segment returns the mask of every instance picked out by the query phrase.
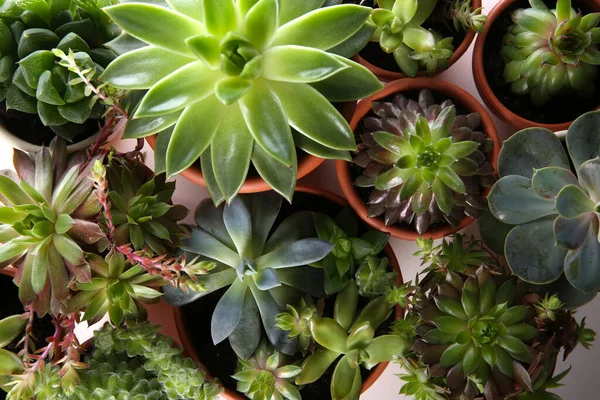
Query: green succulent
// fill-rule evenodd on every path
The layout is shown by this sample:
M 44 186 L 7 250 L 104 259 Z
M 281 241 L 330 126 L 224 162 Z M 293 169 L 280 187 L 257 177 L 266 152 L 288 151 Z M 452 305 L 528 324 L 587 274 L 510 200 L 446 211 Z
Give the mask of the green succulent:
M 578 337 L 578 341 L 586 350 L 590 350 L 590 347 L 592 347 L 596 337 L 596 332 L 590 328 L 586 328 L 586 318 L 584 317 L 579 325 L 577 333 Z
M 5 347 L 7 347 L 24 332 L 27 322 L 21 315 L 12 315 L 0 320 L 0 394 L 2 390 L 2 386 L 10 381 L 10 376 L 21 372 L 24 368 L 21 358 Z
M 300 400 L 302 398 L 298 389 L 292 382 L 295 377 L 303 371 L 299 366 L 292 364 L 286 364 L 285 355 L 282 355 L 263 339 L 258 347 L 254 356 L 247 360 L 238 359 L 238 366 L 235 373 L 232 377 L 238 381 L 237 386 L 238 391 L 245 394 L 247 398 L 254 400 Z
M 99 321 L 108 313 L 110 320 L 114 325 L 119 326 L 125 321 L 145 320 L 147 316 L 143 303 L 150 303 L 158 301 L 162 294 L 158 289 L 167 283 L 158 275 L 150 275 L 141 265 L 130 265 L 122 254 L 111 251 L 105 258 L 91 253 L 86 254 L 86 261 L 92 270 L 92 276 L 90 282 L 77 283 L 75 289 L 80 292 L 67 301 L 67 309 L 72 312 L 78 310 L 85 311 L 82 321 L 88 321 L 90 325 Z
M 276 327 L 281 330 L 285 331 L 289 331 L 289 338 L 291 339 L 298 338 L 298 345 L 303 355 L 305 356 L 312 342 L 312 336 L 310 330 L 310 321 L 314 318 L 319 316 L 316 308 L 312 303 L 312 299 L 308 296 L 306 300 L 304 298 L 300 299 L 299 305 L 296 307 L 289 305 L 286 306 L 286 312 L 278 314 L 276 317 Z
M 169 287 L 165 288 L 167 302 L 176 305 L 183 305 L 221 288 L 228 288 L 213 311 L 211 329 L 213 342 L 217 344 L 228 338 L 233 349 L 240 358 L 246 359 L 254 353 L 259 344 L 264 326 L 269 340 L 280 352 L 290 355 L 296 353 L 297 341 L 289 338 L 287 333 L 276 328 L 276 316 L 284 311 L 287 304 L 297 304 L 303 292 L 317 298 L 324 297 L 324 275 L 321 269 L 307 266 L 322 259 L 331 252 L 333 245 L 316 237 L 312 215 L 307 212 L 293 213 L 275 226 L 283 198 L 273 192 L 242 196 L 233 200 L 231 204 L 214 207 L 210 199 L 206 199 L 199 204 L 195 216 L 198 227 L 190 227 L 190 237 L 184 240 L 181 248 L 187 253 L 215 261 L 218 265 L 207 274 L 196 278 L 206 291 L 197 293 L 186 293 L 181 290 Z
M 121 245 L 131 243 L 134 250 L 142 250 L 150 256 L 168 254 L 179 245 L 187 233 L 186 229 L 177 223 L 187 217 L 188 211 L 185 206 L 170 204 L 175 188 L 175 182 L 166 182 L 166 177 L 164 173 L 156 175 L 139 159 L 127 157 L 111 157 L 106 170 L 106 175 L 109 185 L 109 197 L 113 206 L 111 210 L 112 221 L 115 228 L 114 239 L 116 244 Z
M 448 15 L 451 16 L 455 30 L 458 31 L 462 28 L 462 30 L 466 31 L 470 29 L 480 33 L 484 31 L 487 20 L 487 16 L 482 14 L 483 7 L 473 10 L 471 6 L 471 0 L 453 0 L 449 5 Z
M 547 292 L 544 298 L 534 305 L 540 319 L 548 319 L 552 321 L 556 321 L 556 311 L 561 309 L 565 306 L 560 300 L 556 294 L 550 296 Z
M 105 235 L 99 225 L 95 222 L 101 207 L 93 191 L 93 184 L 89 178 L 91 165 L 94 161 L 86 163 L 87 157 L 81 153 L 68 156 L 65 141 L 58 137 L 51 143 L 50 148 L 43 147 L 34 157 L 15 149 L 13 161 L 16 173 L 4 170 L 0 176 L 0 201 L 3 205 L 0 210 L 0 262 L 3 266 L 11 264 L 19 270 L 19 295 L 22 302 L 27 305 L 37 300 L 35 306 L 39 314 L 45 314 L 52 303 L 52 312 L 57 313 L 60 304 L 69 298 L 69 283 L 73 277 L 80 282 L 90 281 L 91 271 L 84 257 L 84 248 L 103 250 L 107 243 Z
M 396 95 L 392 102 L 373 102 L 373 113 L 363 120 L 357 131 L 363 141 L 353 162 L 364 169 L 363 174 L 355 180 L 356 187 L 373 187 L 368 203 L 368 216 L 374 217 L 385 213 L 385 224 L 406 223 L 414 226 L 418 234 L 423 234 L 433 224 L 444 221 L 456 227 L 465 215 L 478 217 L 483 204 L 481 197 L 481 186 L 493 183 L 493 168 L 484 155 L 491 150 L 492 142 L 484 133 L 477 131 L 481 123 L 480 114 L 456 115 L 456 109 L 449 100 L 436 105 L 432 92 L 425 88 L 420 92 L 418 102 L 408 99 L 402 95 Z
M 66 1 L 37 0 L 33 1 L 6 0 L 0 12 L 0 100 L 6 100 L 6 108 L 32 114 L 37 114 L 44 125 L 48 126 L 57 134 L 70 141 L 88 129 L 93 129 L 106 110 L 86 89 L 86 85 L 76 73 L 67 69 L 51 50 L 57 49 L 65 53 L 71 53 L 74 63 L 91 79 L 116 56 L 102 44 L 118 35 L 118 29 L 100 9 L 104 6 L 112 3 L 106 0 Z
M 383 297 L 379 297 L 372 300 L 363 308 L 357 316 L 358 288 L 353 280 L 336 296 L 334 312 L 334 318 L 315 318 L 310 321 L 310 328 L 313 338 L 322 348 L 318 349 L 303 362 L 302 371 L 295 379 L 296 385 L 304 385 L 317 381 L 333 363 L 338 360 L 332 376 L 330 393 L 332 400 L 358 400 L 362 387 L 361 366 L 369 370 L 381 362 L 389 361 L 402 354 L 411 346 L 407 339 L 397 335 L 384 335 L 375 337 L 375 331 L 389 316 L 392 309 Z
M 403 381 L 406 382 L 401 388 L 400 393 L 409 396 L 416 400 L 448 400 L 446 389 L 433 383 L 429 367 L 415 360 L 402 357 L 398 359 L 398 363 L 406 373 L 396 375 Z
M 433 239 L 425 239 L 421 238 L 417 239 L 417 246 L 421 249 L 413 255 L 422 259 L 421 265 L 429 264 L 428 270 L 435 269 L 445 269 L 456 272 L 472 274 L 482 265 L 489 264 L 492 260 L 489 254 L 484 250 L 484 246 L 482 242 L 472 238 L 465 243 L 464 238 L 462 234 L 454 234 L 451 241 L 444 238 L 439 246 L 433 246 Z
M 336 216 L 335 220 L 327 215 L 320 213 L 313 213 L 314 221 L 318 237 L 333 244 L 334 248 L 324 259 L 314 264 L 325 271 L 325 290 L 327 294 L 333 294 L 344 288 L 353 277 L 356 271 L 356 267 L 367 257 L 376 256 L 382 252 L 389 239 L 389 235 L 375 230 L 370 230 L 358 237 L 359 233 L 358 217 L 350 208 L 346 208 Z
M 349 125 L 329 101 L 353 101 L 367 96 L 382 88 L 381 84 L 367 69 L 348 59 L 328 51 L 341 44 L 361 30 L 370 13 L 370 8 L 349 4 L 319 8 L 324 1 L 299 2 L 292 0 L 195 0 L 158 5 L 146 3 L 125 3 L 105 8 L 106 13 L 126 32 L 150 45 L 122 55 L 108 66 L 101 78 L 116 88 L 148 90 L 125 130 L 125 137 L 144 137 L 172 127 L 159 136 L 157 152 L 166 153 L 166 170 L 169 178 L 189 167 L 199 158 L 206 183 L 215 203 L 232 200 L 241 188 L 252 162 L 261 177 L 286 198 L 291 199 L 297 175 L 296 146 L 311 154 L 326 158 L 349 159 L 348 150 L 355 150 L 355 142 Z
M 396 285 L 397 273 L 389 270 L 389 261 L 386 257 L 382 258 L 378 258 L 369 256 L 360 265 L 355 276 L 356 282 L 359 288 L 359 293 L 361 296 L 370 298 L 387 294 L 389 290 L 397 286 Z
M 571 0 L 557 0 L 556 9 L 550 10 L 543 0 L 529 0 L 531 8 L 515 10 L 512 17 L 514 24 L 509 27 L 504 39 L 502 54 L 506 63 L 504 70 L 504 80 L 511 84 L 512 93 L 524 95 L 529 94 L 535 106 L 541 106 L 564 91 L 573 91 L 584 98 L 593 95 L 600 57 L 600 50 L 597 45 L 600 41 L 600 13 L 592 13 L 585 16 L 571 8 Z
M 581 116 L 569 128 L 566 141 L 568 154 L 557 137 L 550 131 L 539 128 L 532 128 L 518 132 L 506 141 L 500 153 L 498 164 L 500 179 L 492 189 L 488 197 L 491 213 L 502 222 L 513 226 L 505 239 L 506 257 L 513 274 L 528 282 L 543 284 L 555 282 L 564 274 L 569 283 L 581 294 L 595 296 L 600 288 L 600 243 L 598 238 L 600 190 L 600 142 L 596 134 L 596 128 L 600 122 L 600 112 L 591 112 Z M 558 294 L 565 289 L 553 291 Z M 566 301 L 567 295 L 560 300 Z

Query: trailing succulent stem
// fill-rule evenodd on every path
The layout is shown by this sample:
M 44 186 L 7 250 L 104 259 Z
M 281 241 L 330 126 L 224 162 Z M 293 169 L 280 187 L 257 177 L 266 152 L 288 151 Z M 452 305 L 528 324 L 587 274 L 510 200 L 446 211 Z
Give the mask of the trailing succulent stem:
M 373 112 L 361 122 L 357 131 L 362 141 L 353 162 L 363 169 L 362 175 L 355 180 L 355 186 L 372 188 L 368 202 L 369 217 L 375 217 L 385 213 L 385 225 L 403 223 L 413 226 L 421 235 L 433 224 L 444 222 L 457 226 L 465 215 L 476 217 L 484 206 L 481 194 L 482 188 L 493 183 L 493 168 L 485 155 L 491 151 L 493 143 L 484 133 L 477 130 L 481 124 L 481 117 L 476 113 L 465 115 L 456 115 L 456 109 L 449 99 L 437 105 L 430 90 L 425 89 L 420 92 L 418 102 L 399 95 L 395 95 L 392 102 L 373 102 Z

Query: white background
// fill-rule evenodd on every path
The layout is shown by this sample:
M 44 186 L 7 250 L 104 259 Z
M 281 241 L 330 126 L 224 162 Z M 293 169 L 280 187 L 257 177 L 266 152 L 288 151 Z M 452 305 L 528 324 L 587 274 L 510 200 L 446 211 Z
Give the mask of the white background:
M 580 347 L 573 352 L 566 362 L 559 362 L 557 369 L 558 373 L 572 365 L 572 372 L 562 381 L 567 385 L 554 391 L 566 400 L 583 399 L 588 400 L 599 399 L 597 378 L 600 378 L 597 366 L 600 353 L 600 344 L 588 351 Z M 401 385 L 400 380 L 394 375 L 400 372 L 400 368 L 396 365 L 391 364 L 380 378 L 360 399 L 365 400 L 402 399 L 408 398 L 397 394 Z M 474 84 L 471 63 L 473 45 L 464 56 L 447 71 L 442 74 L 437 78 L 449 81 L 468 91 L 481 101 Z M 419 260 L 411 255 L 416 251 L 415 243 L 396 239 L 389 240 L 395 251 L 401 267 L 403 277 L 405 281 L 413 280 L 419 269 Z M 183 204 L 193 211 L 201 199 L 208 197 L 207 190 L 190 182 L 178 176 L 174 204 Z M 335 192 L 341 194 L 335 171 L 335 161 L 326 161 L 326 162 L 300 183 L 311 184 L 323 187 Z M 600 296 L 577 312 L 577 319 L 587 315 L 588 326 L 600 333 Z M 12 150 L 5 144 L 0 144 L 0 169 L 12 168 Z M 515 132 L 510 128 L 492 115 L 502 140 Z M 484 13 L 488 13 L 498 0 L 483 0 Z M 166 326 L 165 332 L 174 332 L 173 326 Z M 465 232 L 475 232 L 477 227 L 471 226 Z M 121 143 L 118 147 L 130 146 L 134 143 Z M 148 162 L 152 164 L 152 155 L 148 154 Z M 145 149 L 151 153 L 147 145 Z

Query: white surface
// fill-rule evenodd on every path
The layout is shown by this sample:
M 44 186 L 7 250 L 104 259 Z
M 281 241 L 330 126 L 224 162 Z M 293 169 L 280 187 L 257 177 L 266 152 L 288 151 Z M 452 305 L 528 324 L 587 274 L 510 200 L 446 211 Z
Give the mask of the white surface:
M 572 370 L 563 382 L 567 385 L 554 391 L 566 400 L 583 399 L 588 400 L 599 399 L 596 379 L 600 377 L 597 367 L 597 361 L 594 357 L 600 357 L 600 344 L 587 351 L 580 347 L 572 353 L 566 363 L 560 362 L 557 367 L 558 373 L 572 365 Z M 392 364 L 387 369 L 380 379 L 361 397 L 361 400 L 406 399 L 408 398 L 397 394 L 401 386 L 401 381 L 394 375 L 400 372 L 398 365 Z M 481 101 L 474 84 L 471 66 L 472 45 L 467 53 L 453 66 L 447 71 L 438 77 L 451 82 L 468 91 Z M 419 269 L 419 260 L 411 255 L 417 250 L 413 242 L 391 239 L 391 243 L 399 260 L 404 280 L 413 280 Z M 181 177 L 177 177 L 177 188 L 173 200 L 175 204 L 183 204 L 193 211 L 201 199 L 208 197 L 208 193 L 206 189 L 192 183 Z M 327 160 L 322 166 L 300 182 L 304 184 L 311 184 L 327 188 L 332 191 L 341 194 L 335 171 L 335 163 Z M 589 327 L 600 332 L 600 297 L 578 311 L 577 319 L 588 315 L 587 322 Z M 12 167 L 12 150 L 4 143 L 0 143 L 0 169 Z M 502 140 L 514 132 L 492 115 Z M 484 0 L 484 13 L 488 12 L 497 1 L 493 0 Z M 472 226 L 465 232 L 474 232 L 476 227 Z M 147 158 L 149 163 L 153 163 L 151 153 Z M 133 140 L 118 146 L 133 144 Z

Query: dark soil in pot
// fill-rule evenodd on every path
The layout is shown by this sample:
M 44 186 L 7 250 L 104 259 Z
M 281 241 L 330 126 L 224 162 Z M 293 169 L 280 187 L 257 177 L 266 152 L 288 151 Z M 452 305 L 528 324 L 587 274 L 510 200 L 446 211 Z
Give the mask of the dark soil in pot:
M 53 139 L 58 135 L 49 127 L 44 125 L 37 114 L 30 114 L 21 112 L 14 110 L 6 110 L 6 102 L 0 103 L 0 123 L 9 131 L 16 136 L 25 141 L 38 146 L 44 145 L 48 146 Z M 94 135 L 97 131 L 97 121 L 88 120 L 82 133 L 74 138 L 73 143 L 82 141 Z
M 520 8 L 530 8 L 528 0 L 519 0 L 505 10 L 493 24 L 490 28 L 483 51 L 484 69 L 487 80 L 494 94 L 503 105 L 516 114 L 525 119 L 546 124 L 561 123 L 574 120 L 583 113 L 595 109 L 600 103 L 600 75 L 594 83 L 596 89 L 593 98 L 583 98 L 574 93 L 565 93 L 557 95 L 542 107 L 535 107 L 529 95 L 517 95 L 512 93 L 510 84 L 506 83 L 503 78 L 503 72 L 505 63 L 500 53 L 503 46 L 503 38 L 507 29 L 513 24 L 511 16 L 514 11 Z M 593 11 L 582 2 L 574 0 L 572 7 L 576 10 L 581 10 L 584 15 Z M 543 0 L 550 9 L 556 8 L 556 0 Z
M 453 44 L 455 49 L 459 47 L 466 35 L 466 32 L 462 30 L 457 31 L 454 27 L 451 21 L 444 18 L 440 14 L 441 6 L 446 0 L 440 0 L 433 14 L 422 26 L 427 29 L 432 29 L 441 34 L 444 38 L 449 37 L 453 37 Z M 398 66 L 393 55 L 384 52 L 381 48 L 379 43 L 373 42 L 369 42 L 367 46 L 358 54 L 363 58 L 370 63 L 380 68 L 393 72 L 402 72 Z M 344 0 L 343 3 L 353 3 L 362 5 L 372 7 L 376 4 L 376 0 Z
M 227 288 L 224 288 L 199 299 L 191 304 L 181 307 L 183 323 L 196 352 L 203 365 L 212 377 L 218 378 L 221 383 L 228 388 L 235 392 L 236 382 L 232 377 L 237 364 L 237 357 L 226 340 L 217 345 L 213 345 L 210 329 L 213 311 Z M 282 202 L 281 212 L 273 226 L 277 226 L 284 219 L 291 214 L 298 211 L 318 211 L 334 217 L 342 210 L 341 206 L 325 198 L 306 193 L 296 192 L 292 204 Z M 327 400 L 331 398 L 330 391 L 331 378 L 336 365 L 335 361 L 320 380 L 314 383 L 306 386 L 300 392 L 304 399 L 319 400 Z M 385 323 L 381 325 L 376 332 L 376 336 L 389 333 L 391 325 L 395 317 L 393 312 Z M 324 315 L 332 317 L 335 297 L 326 298 Z M 359 309 L 363 307 L 370 301 L 366 298 L 359 297 Z M 361 369 L 363 383 L 372 371 Z M 364 223 L 359 224 L 364 233 L 367 229 Z M 300 353 L 297 358 L 301 358 Z

